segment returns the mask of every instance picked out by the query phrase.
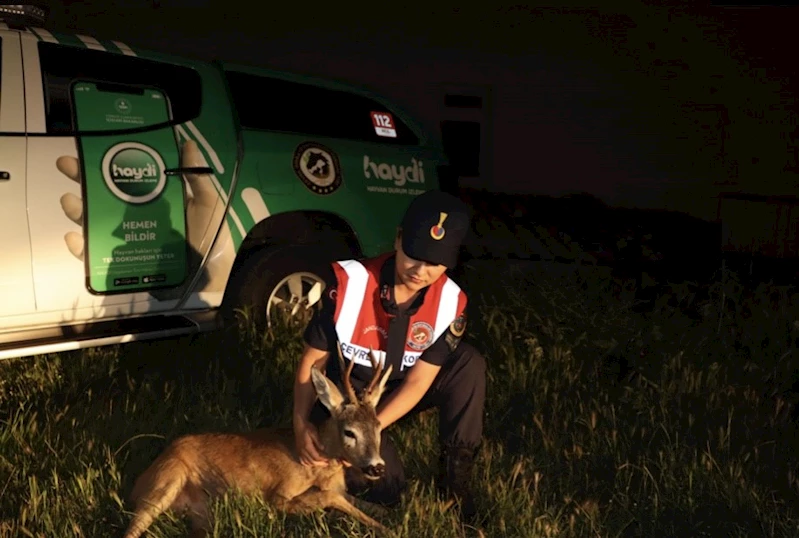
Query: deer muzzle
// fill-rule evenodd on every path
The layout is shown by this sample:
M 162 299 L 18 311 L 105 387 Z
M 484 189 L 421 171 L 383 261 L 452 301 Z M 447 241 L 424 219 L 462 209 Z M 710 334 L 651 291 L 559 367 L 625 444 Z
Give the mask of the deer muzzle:
M 370 465 L 362 469 L 363 472 L 366 477 L 371 480 L 376 480 L 382 477 L 385 473 L 385 466 L 383 462 L 371 465 Z

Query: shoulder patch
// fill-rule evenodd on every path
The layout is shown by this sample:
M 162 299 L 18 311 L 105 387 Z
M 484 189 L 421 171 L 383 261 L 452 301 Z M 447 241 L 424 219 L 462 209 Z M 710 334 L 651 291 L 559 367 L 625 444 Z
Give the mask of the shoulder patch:
M 407 342 L 407 346 L 418 351 L 422 351 L 431 346 L 433 342 L 434 328 L 429 324 L 422 321 L 416 321 L 410 328 Z
M 449 328 L 451 333 L 456 337 L 460 337 L 464 334 L 466 327 L 467 322 L 466 319 L 466 313 L 464 312 L 451 323 Z

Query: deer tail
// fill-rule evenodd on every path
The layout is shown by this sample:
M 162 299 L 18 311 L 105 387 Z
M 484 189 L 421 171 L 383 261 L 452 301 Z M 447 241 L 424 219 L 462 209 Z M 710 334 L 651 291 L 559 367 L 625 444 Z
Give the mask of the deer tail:
M 124 538 L 139 538 L 162 512 L 170 508 L 184 488 L 188 479 L 188 470 L 183 462 L 178 458 L 165 456 L 154 462 L 137 480 L 131 493 L 131 499 L 135 505 L 135 512 L 126 532 Z

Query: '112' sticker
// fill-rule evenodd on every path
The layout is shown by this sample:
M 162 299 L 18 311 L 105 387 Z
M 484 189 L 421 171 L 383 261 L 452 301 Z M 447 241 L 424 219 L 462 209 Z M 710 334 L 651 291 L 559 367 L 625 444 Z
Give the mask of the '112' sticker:
M 375 131 L 378 136 L 396 138 L 397 136 L 396 130 L 392 115 L 387 112 L 376 112 L 372 111 L 371 116 Z

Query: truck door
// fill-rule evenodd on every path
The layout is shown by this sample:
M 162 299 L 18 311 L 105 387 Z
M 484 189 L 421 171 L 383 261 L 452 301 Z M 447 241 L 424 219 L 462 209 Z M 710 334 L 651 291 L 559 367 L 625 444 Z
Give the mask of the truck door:
M 31 265 L 31 246 L 27 215 L 26 184 L 26 148 L 25 117 L 20 38 L 17 32 L 2 30 L 0 34 L 0 230 L 2 234 L 2 253 L 0 264 L 0 328 L 7 328 L 14 324 L 23 323 L 22 315 L 34 312 L 36 308 Z
M 36 132 L 28 147 L 29 197 L 36 198 L 29 211 L 32 233 L 33 276 L 39 312 L 60 316 L 65 322 L 97 319 L 175 309 L 197 270 L 202 254 L 188 249 L 186 215 L 187 198 L 178 137 L 182 123 L 198 116 L 202 100 L 201 76 L 194 70 L 181 65 L 136 57 L 120 46 L 117 52 L 79 47 L 63 37 L 40 31 L 41 41 L 32 36 L 22 42 L 29 132 Z M 208 219 L 197 226 L 201 231 L 211 229 Z M 192 166 L 197 173 L 207 173 L 204 166 Z

